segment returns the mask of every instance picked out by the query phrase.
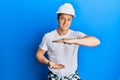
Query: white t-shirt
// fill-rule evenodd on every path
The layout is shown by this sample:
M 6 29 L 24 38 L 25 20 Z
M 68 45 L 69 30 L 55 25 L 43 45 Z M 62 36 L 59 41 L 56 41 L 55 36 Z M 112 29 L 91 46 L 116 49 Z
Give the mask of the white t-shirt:
M 48 56 L 49 60 L 54 62 L 58 64 L 62 64 L 66 66 L 65 67 L 64 69 L 56 69 L 50 68 L 48 67 L 50 71 L 57 75 L 61 77 L 63 76 L 67 76 L 71 74 L 74 74 L 77 69 L 77 56 L 79 45 L 71 44 L 72 45 L 61 43 L 53 43 L 52 41 L 64 38 L 81 38 L 87 35 L 81 32 L 70 30 L 69 31 L 66 35 L 62 36 L 59 35 L 55 29 L 54 31 L 52 31 L 48 33 L 45 34 L 40 45 L 39 44 L 39 48 L 40 48 L 47 51 Z

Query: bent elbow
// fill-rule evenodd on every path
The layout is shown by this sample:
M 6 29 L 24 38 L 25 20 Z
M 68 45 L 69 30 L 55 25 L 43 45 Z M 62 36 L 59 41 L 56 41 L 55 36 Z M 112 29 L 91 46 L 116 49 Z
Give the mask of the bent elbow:
M 38 55 L 37 51 L 35 56 L 38 61 L 38 59 L 39 55 Z
M 95 40 L 94 46 L 96 46 L 100 45 L 100 40 L 96 39 L 96 42 Z
M 100 45 L 100 40 L 95 38 L 94 38 L 93 42 L 88 46 L 91 47 L 92 47 Z
M 101 40 L 98 40 L 98 44 L 99 46 L 101 42 L 99 41 Z

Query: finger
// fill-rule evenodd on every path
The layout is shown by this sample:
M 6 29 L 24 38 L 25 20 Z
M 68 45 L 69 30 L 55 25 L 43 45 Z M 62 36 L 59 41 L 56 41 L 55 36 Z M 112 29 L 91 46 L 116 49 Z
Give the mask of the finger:
M 56 69 L 61 69 L 65 68 L 65 66 L 61 64 L 57 64 L 53 67 Z
M 58 64 L 58 65 L 60 68 L 64 68 L 66 67 L 62 64 Z
M 53 41 L 51 42 L 57 42 L 57 40 Z
M 61 40 L 53 40 L 55 41 L 51 41 L 54 42 L 64 42 Z
M 53 66 L 48 66 L 51 68 L 53 68 Z

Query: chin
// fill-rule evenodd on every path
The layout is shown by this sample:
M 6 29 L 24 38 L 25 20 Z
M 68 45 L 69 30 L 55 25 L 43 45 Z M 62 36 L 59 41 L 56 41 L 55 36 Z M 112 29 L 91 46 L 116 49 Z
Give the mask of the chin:
M 69 30 L 69 28 L 64 28 L 61 30 L 65 30 L 63 31 Z
M 64 31 L 69 30 L 69 26 L 62 26 L 60 27 L 62 31 L 63 29 Z

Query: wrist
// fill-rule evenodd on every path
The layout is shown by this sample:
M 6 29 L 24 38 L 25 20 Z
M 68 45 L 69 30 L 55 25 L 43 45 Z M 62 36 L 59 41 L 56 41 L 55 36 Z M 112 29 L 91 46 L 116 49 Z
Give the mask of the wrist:
M 74 42 L 74 44 L 77 44 L 77 39 L 75 37 Z
M 47 65 L 50 66 L 50 61 L 48 61 Z

